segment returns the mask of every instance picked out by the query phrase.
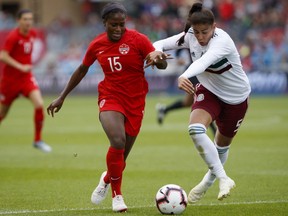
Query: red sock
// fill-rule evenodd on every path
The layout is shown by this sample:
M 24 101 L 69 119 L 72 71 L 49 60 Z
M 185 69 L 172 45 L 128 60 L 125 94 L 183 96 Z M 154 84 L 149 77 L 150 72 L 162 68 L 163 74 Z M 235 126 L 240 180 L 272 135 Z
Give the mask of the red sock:
M 34 120 L 35 134 L 34 141 L 40 141 L 41 139 L 41 135 L 42 129 L 44 118 L 43 108 L 42 107 L 40 108 L 35 109 L 34 114 Z
M 107 153 L 106 160 L 108 171 L 107 173 L 110 173 L 107 175 L 111 178 L 108 180 L 110 180 L 112 191 L 112 197 L 114 197 L 117 195 L 122 195 L 121 191 L 122 175 L 124 166 L 125 168 L 124 153 L 124 149 L 116 149 L 112 147 L 110 147 Z M 105 179 L 104 180 L 106 183 Z
M 108 172 L 107 172 L 104 178 L 105 179 L 103 179 L 106 184 L 110 184 L 110 176 Z M 124 160 L 123 172 L 126 166 L 126 162 Z

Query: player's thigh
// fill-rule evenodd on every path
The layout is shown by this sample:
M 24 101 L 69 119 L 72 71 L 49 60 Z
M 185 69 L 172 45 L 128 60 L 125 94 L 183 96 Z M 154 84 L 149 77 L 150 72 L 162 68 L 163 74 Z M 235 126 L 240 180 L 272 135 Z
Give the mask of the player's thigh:
M 44 104 L 43 99 L 41 93 L 39 89 L 34 89 L 29 93 L 28 97 L 31 101 L 34 107 L 37 108 L 43 107 L 43 102 Z
M 41 93 L 37 82 L 35 78 L 32 76 L 33 77 L 28 77 L 24 79 L 22 84 L 21 91 L 24 96 L 30 99 L 33 104 L 35 108 L 38 108 L 43 106 L 43 101 Z
M 110 111 L 106 110 L 108 111 L 101 111 L 99 117 L 103 128 L 112 146 L 113 146 L 117 148 L 124 148 L 125 142 L 126 142 L 125 127 L 124 125 L 125 119 L 124 115 L 120 112 L 116 111 Z
M 218 97 L 217 97 L 209 91 L 204 87 L 204 86 L 200 85 L 197 87 L 195 100 L 192 106 L 192 112 L 190 118 L 190 123 L 201 123 L 205 125 L 207 129 L 211 123 L 215 120 L 220 113 L 221 111 L 221 102 Z
M 12 104 L 16 98 L 18 98 L 21 93 L 20 89 L 19 88 L 19 84 L 17 83 L 11 82 L 8 80 L 2 80 L 2 82 L 0 84 L 0 102 L 1 116 L 5 116 L 8 112 Z
M 235 105 L 223 104 L 221 113 L 216 120 L 219 132 L 224 136 L 232 138 L 235 136 L 239 129 L 244 119 L 246 112 L 248 108 L 248 102 L 246 99 L 245 101 L 239 104 Z
M 203 109 L 199 108 L 198 108 L 196 109 L 195 109 L 191 112 L 190 117 L 190 122 L 188 123 L 192 124 L 199 123 L 205 125 L 206 128 L 208 128 L 212 121 L 212 117 L 211 117 L 210 113 Z

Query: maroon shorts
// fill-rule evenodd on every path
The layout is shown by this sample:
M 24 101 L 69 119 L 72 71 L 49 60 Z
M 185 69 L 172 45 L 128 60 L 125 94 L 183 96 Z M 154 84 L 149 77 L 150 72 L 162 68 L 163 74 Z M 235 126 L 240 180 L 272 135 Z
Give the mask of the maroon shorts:
M 228 104 L 222 101 L 215 95 L 208 90 L 202 85 L 197 86 L 195 101 L 192 106 L 192 110 L 198 109 L 202 109 L 208 112 L 211 116 L 213 121 L 215 120 L 219 131 L 222 135 L 233 138 L 235 136 L 243 120 L 247 110 L 248 106 L 248 98 L 243 102 L 239 104 L 234 105 Z
M 36 80 L 33 76 L 27 76 L 27 79 L 26 77 L 22 79 L 3 79 L 0 84 L 0 101 L 2 104 L 9 105 L 20 95 L 22 95 L 26 97 L 28 97 L 32 90 L 39 89 L 39 87 Z
M 130 107 L 129 109 L 129 104 L 126 102 L 131 102 L 131 101 L 122 99 L 119 98 L 114 96 L 108 96 L 106 97 L 100 97 L 98 103 L 99 107 L 99 111 L 116 111 L 122 113 L 125 117 L 125 131 L 128 135 L 133 136 L 137 136 L 140 130 L 142 123 L 143 118 L 144 116 L 145 102 L 145 98 L 139 98 L 138 104 L 135 108 L 135 104 L 137 104 L 137 100 L 132 100 L 132 103 L 133 109 Z

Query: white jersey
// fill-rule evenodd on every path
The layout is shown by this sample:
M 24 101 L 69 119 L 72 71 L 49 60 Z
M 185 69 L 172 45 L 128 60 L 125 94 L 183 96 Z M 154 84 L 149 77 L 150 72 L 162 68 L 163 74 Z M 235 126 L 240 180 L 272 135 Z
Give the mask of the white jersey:
M 222 29 L 216 28 L 213 36 L 206 46 L 201 46 L 194 35 L 192 28 L 191 27 L 185 36 L 184 43 L 180 46 L 178 46 L 178 41 L 184 33 L 184 32 L 162 40 L 157 41 L 153 44 L 156 50 L 163 51 L 167 51 L 175 49 L 189 48 L 193 62 L 181 76 L 189 78 L 196 76 L 201 84 L 207 89 L 218 97 L 222 101 L 229 104 L 238 104 L 246 100 L 250 93 L 251 89 L 248 78 L 242 68 L 239 54 L 233 41 L 229 35 L 224 31 Z

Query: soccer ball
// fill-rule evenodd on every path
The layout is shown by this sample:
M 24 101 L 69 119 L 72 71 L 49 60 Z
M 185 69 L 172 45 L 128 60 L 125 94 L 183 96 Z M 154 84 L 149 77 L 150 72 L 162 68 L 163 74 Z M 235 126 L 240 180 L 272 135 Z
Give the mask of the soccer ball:
M 171 214 L 169 215 L 175 214 L 179 214 L 183 213 L 187 206 L 187 195 L 185 191 L 178 185 L 174 184 L 168 184 L 166 185 L 165 185 L 159 189 L 156 195 L 155 202 L 156 200 L 156 205 L 159 211 L 163 214 Z

